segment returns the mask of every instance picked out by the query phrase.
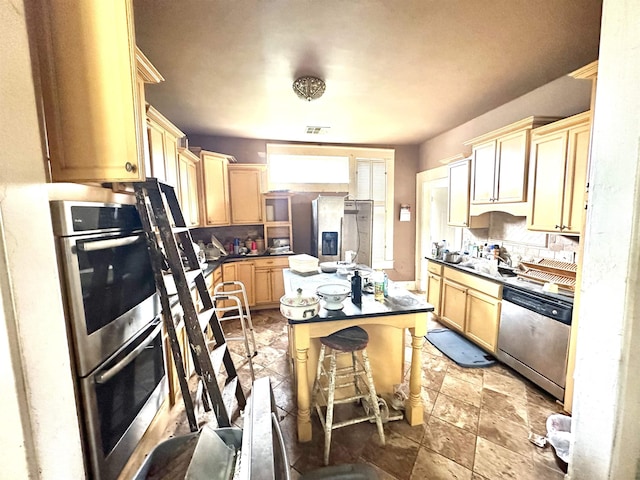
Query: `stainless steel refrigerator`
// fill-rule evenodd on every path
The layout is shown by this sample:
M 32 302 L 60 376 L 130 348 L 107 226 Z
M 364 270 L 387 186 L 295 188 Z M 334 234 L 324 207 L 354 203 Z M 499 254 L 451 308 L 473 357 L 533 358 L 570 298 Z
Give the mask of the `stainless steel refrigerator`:
M 355 252 L 351 262 L 371 266 L 372 258 L 373 200 L 349 200 L 339 196 L 320 196 L 312 201 L 312 222 L 313 226 L 312 239 L 312 254 L 318 257 L 320 262 L 335 261 L 345 261 L 347 252 Z

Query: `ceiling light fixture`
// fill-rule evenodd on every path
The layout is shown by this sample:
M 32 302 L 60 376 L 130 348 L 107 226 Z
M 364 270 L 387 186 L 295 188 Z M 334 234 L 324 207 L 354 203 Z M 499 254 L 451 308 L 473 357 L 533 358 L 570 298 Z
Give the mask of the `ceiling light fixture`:
M 324 81 L 316 77 L 308 76 L 297 78 L 293 83 L 293 90 L 302 99 L 309 101 L 316 99 L 322 96 L 325 91 L 326 86 Z

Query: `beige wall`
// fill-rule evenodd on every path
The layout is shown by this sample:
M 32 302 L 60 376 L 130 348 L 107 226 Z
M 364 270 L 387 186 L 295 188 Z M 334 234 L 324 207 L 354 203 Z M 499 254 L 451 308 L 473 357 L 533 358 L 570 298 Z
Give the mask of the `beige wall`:
M 416 184 L 415 177 L 418 165 L 418 146 L 384 146 L 384 148 L 395 148 L 395 171 L 393 216 L 394 220 L 394 270 L 387 270 L 389 278 L 395 281 L 413 281 L 415 277 L 415 214 L 412 217 L 410 222 L 399 222 L 399 210 L 401 204 L 410 204 L 415 212 L 415 192 Z M 266 140 L 194 135 L 187 133 L 190 146 L 197 146 L 209 150 L 234 156 L 239 163 L 266 163 Z M 319 195 L 316 193 L 295 194 L 292 201 L 293 241 L 295 252 L 311 254 L 311 201 Z M 373 145 L 357 145 L 357 147 L 370 147 Z
M 38 116 L 38 107 L 32 75 L 27 35 L 25 7 L 21 1 L 0 2 L 0 86 L 0 125 L 0 240 L 0 426 L 0 479 L 81 479 L 85 477 L 64 317 L 47 193 L 42 140 Z
M 467 155 L 471 153 L 470 147 L 465 147 L 463 142 L 483 134 L 530 116 L 557 116 L 561 117 L 570 116 L 588 110 L 590 105 L 591 81 L 585 80 L 578 80 L 564 76 L 514 100 L 421 144 L 419 154 L 419 171 L 435 168 L 441 165 L 438 161 L 460 154 Z

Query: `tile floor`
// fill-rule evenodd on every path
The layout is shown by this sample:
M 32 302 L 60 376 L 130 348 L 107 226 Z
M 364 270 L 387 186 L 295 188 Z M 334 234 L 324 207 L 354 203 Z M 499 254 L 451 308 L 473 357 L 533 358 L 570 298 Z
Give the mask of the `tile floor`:
M 367 422 L 334 430 L 331 447 L 330 464 L 356 463 L 363 462 L 374 466 L 383 480 L 438 479 L 493 480 L 563 479 L 564 475 L 552 447 L 538 448 L 527 440 L 530 431 L 544 435 L 546 418 L 553 413 L 563 411 L 555 399 L 509 368 L 501 364 L 486 368 L 475 369 L 461 368 L 426 341 L 423 347 L 423 379 L 424 425 L 411 427 L 404 420 L 385 423 L 386 446 L 381 446 L 375 425 Z M 294 386 L 291 381 L 287 354 L 288 344 L 286 322 L 277 310 L 252 311 L 256 339 L 260 351 L 254 361 L 255 377 L 270 376 L 288 452 L 292 479 L 322 466 L 324 436 L 317 416 L 313 413 L 313 441 L 299 444 L 296 439 L 296 407 Z M 238 368 L 239 375 L 246 392 L 250 389 L 249 371 L 246 365 Z M 228 336 L 236 335 L 240 327 L 232 321 L 222 324 Z M 242 353 L 244 348 L 241 342 L 230 342 L 231 353 Z M 407 358 L 410 358 L 410 338 L 407 334 Z M 442 327 L 430 319 L 429 329 Z M 241 357 L 236 356 L 236 365 L 241 364 Z

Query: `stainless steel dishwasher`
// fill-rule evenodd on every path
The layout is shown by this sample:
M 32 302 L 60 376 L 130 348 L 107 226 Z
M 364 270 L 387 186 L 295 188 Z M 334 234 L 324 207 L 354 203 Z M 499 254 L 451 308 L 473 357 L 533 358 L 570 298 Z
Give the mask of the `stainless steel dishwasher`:
M 516 288 L 505 283 L 503 290 L 502 306 L 498 342 L 497 358 L 560 400 L 564 399 L 567 363 L 567 357 L 573 304 L 571 300 L 548 295 L 531 290 Z

